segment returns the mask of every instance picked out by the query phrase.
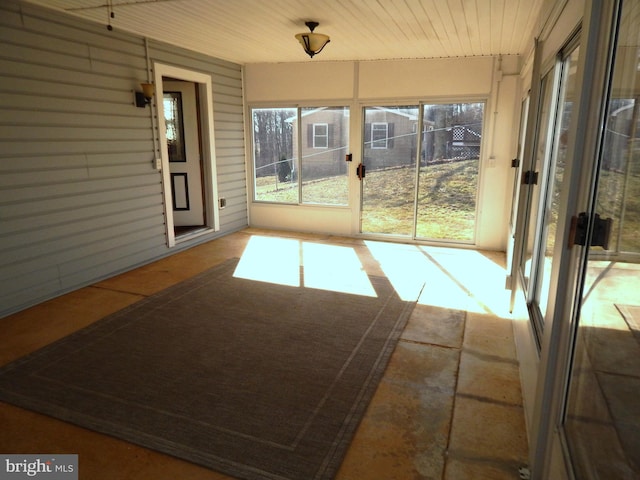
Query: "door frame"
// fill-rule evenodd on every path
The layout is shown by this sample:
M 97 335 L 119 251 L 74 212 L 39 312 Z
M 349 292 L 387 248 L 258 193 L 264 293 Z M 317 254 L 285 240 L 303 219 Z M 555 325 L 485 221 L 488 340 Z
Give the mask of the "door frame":
M 178 243 L 220 229 L 219 212 L 217 208 L 218 197 L 213 108 L 212 80 L 210 75 L 170 65 L 154 62 L 153 66 L 156 98 L 160 161 L 162 179 L 167 247 L 174 247 Z M 169 164 L 162 97 L 163 87 L 163 77 L 170 77 L 175 79 L 194 83 L 196 87 L 198 107 L 199 111 L 200 140 L 202 155 L 202 167 L 205 220 L 204 228 L 192 234 L 183 236 L 176 239 L 174 228 L 173 207 Z
M 580 314 L 582 287 L 589 249 L 575 245 L 569 247 L 571 234 L 570 219 L 581 211 L 589 211 L 589 205 L 595 193 L 595 178 L 605 122 L 606 106 L 616 43 L 613 38 L 615 13 L 620 6 L 621 1 L 605 2 L 586 0 L 584 12 L 578 78 L 582 83 L 580 94 L 576 96 L 576 124 L 569 142 L 572 147 L 573 166 L 567 178 L 567 185 L 564 229 L 559 226 L 554 255 L 560 259 L 551 286 L 555 298 L 550 294 L 549 305 L 556 306 L 548 312 L 553 326 L 543 335 L 543 352 L 539 381 L 539 426 L 534 453 L 534 462 L 538 465 L 537 474 L 531 478 L 558 478 L 558 472 L 566 472 L 567 478 L 575 478 L 563 428 L 566 400 L 573 358 L 576 329 Z
M 537 43 L 536 48 L 542 48 L 550 58 L 555 58 L 571 38 L 580 29 L 580 58 L 578 62 L 576 98 L 567 143 L 567 162 L 560 202 L 559 222 L 557 228 L 547 308 L 544 313 L 545 325 L 537 352 L 537 361 L 523 361 L 523 351 L 533 357 L 534 334 L 525 303 L 528 299 L 529 290 L 524 288 L 523 278 L 518 269 L 520 262 L 519 252 L 526 238 L 523 233 L 524 211 L 527 205 L 519 205 L 518 226 L 515 252 L 512 267 L 518 321 L 523 316 L 520 328 L 514 329 L 521 367 L 525 408 L 528 423 L 531 475 L 533 480 L 552 478 L 573 478 L 571 463 L 563 436 L 562 424 L 569 370 L 572 362 L 574 321 L 579 305 L 575 302 L 580 280 L 576 274 L 581 265 L 582 251 L 578 248 L 570 247 L 571 217 L 585 209 L 580 206 L 587 201 L 593 162 L 597 155 L 600 129 L 602 125 L 601 113 L 607 69 L 610 46 L 610 28 L 612 5 L 592 0 L 586 0 L 583 7 L 577 2 L 568 10 L 563 10 L 558 22 L 557 34 Z M 543 75 L 538 63 L 532 77 L 532 106 L 538 104 L 540 100 L 536 90 Z M 539 126 L 529 125 L 527 137 L 531 147 L 536 144 L 531 135 Z M 529 120 L 535 118 L 530 111 Z M 533 151 L 528 148 L 528 158 Z M 571 35 L 559 35 L 569 31 Z M 534 103 L 533 91 L 537 96 Z M 575 29 L 570 28 L 577 21 Z

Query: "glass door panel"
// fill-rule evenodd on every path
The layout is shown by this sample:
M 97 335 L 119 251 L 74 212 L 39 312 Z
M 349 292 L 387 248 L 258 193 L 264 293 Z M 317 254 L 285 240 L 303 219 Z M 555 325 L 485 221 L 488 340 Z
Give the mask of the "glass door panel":
M 514 176 L 513 180 L 514 184 L 513 188 L 511 204 L 510 222 L 509 225 L 511 234 L 515 233 L 517 214 L 518 199 L 520 198 L 520 188 L 521 184 L 520 179 L 521 178 L 524 155 L 525 150 L 524 149 L 526 138 L 527 122 L 530 98 L 528 95 L 522 103 L 520 121 L 518 148 L 518 156 L 515 160 L 517 163 L 513 165 L 514 171 Z
M 365 167 L 365 175 L 362 180 L 361 229 L 363 233 L 391 234 L 412 237 L 414 228 L 416 179 L 418 106 L 402 106 L 398 107 L 364 107 L 364 136 L 363 163 Z
M 522 103 L 520 117 L 520 124 L 518 141 L 517 158 L 513 159 L 512 163 L 513 175 L 513 187 L 511 199 L 511 208 L 508 233 L 506 259 L 507 259 L 508 285 L 512 290 L 510 310 L 513 309 L 515 299 L 514 295 L 513 260 L 516 242 L 518 213 L 520 199 L 521 179 L 525 154 L 525 147 L 530 98 L 528 94 Z
M 544 215 L 540 233 L 541 241 L 538 252 L 535 275 L 535 289 L 532 300 L 538 306 L 542 320 L 546 311 L 549 294 L 549 282 L 552 266 L 558 218 L 560 194 L 563 186 L 564 173 L 566 161 L 567 138 L 571 119 L 576 90 L 576 75 L 579 53 L 579 47 L 573 50 L 570 55 L 563 60 L 561 67 L 560 89 L 553 140 L 552 153 L 546 173 L 546 198 L 541 207 L 541 214 Z
M 417 199 L 417 211 L 416 238 L 472 242 L 475 237 L 477 190 L 483 122 L 484 103 L 458 103 L 447 104 L 423 105 L 422 136 L 419 175 L 419 189 Z
M 567 138 L 571 122 L 576 90 L 576 72 L 579 55 L 579 47 L 574 42 L 562 55 L 552 70 L 544 76 L 541 85 L 541 102 L 534 156 L 530 169 L 523 175 L 521 188 L 528 190 L 528 216 L 526 222 L 525 241 L 522 246 L 520 269 L 525 286 L 531 321 L 539 346 L 542 338 L 549 295 L 549 284 L 552 267 L 557 229 L 560 200 L 563 184 L 566 159 Z
M 552 133 L 551 127 L 554 75 L 553 70 L 543 78 L 541 88 L 541 101 L 538 122 L 535 156 L 533 163 L 528 171 L 530 176 L 539 175 L 544 171 L 544 162 L 549 157 L 548 152 L 549 140 Z M 526 234 L 522 252 L 520 267 L 524 281 L 526 290 L 530 290 L 530 281 L 532 270 L 532 259 L 536 237 L 539 232 L 538 221 L 541 210 L 540 200 L 541 192 L 537 182 L 530 181 L 524 186 L 528 194 L 528 210 Z
M 564 434 L 576 478 L 640 479 L 640 330 L 640 166 L 640 150 L 637 100 L 640 93 L 638 70 L 640 47 L 640 1 L 622 1 L 613 72 L 600 154 L 594 181 L 593 212 L 588 214 L 593 228 L 582 275 L 581 306 L 576 325 L 573 363 L 570 374 L 564 421 Z M 607 222 L 596 223 L 595 214 L 612 222 L 609 239 L 600 234 L 608 232 Z

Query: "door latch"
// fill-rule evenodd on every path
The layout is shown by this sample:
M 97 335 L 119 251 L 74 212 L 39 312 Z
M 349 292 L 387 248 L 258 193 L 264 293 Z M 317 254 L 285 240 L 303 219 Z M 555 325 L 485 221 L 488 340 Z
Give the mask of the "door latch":
M 609 248 L 609 243 L 613 222 L 612 218 L 601 218 L 599 214 L 594 214 L 593 226 L 590 246 L 600 246 L 607 251 Z M 570 246 L 577 245 L 585 246 L 587 242 L 587 231 L 589 220 L 589 215 L 585 212 L 581 212 L 577 217 L 573 216 L 571 220 L 570 234 L 569 238 Z
M 357 172 L 356 172 L 359 179 L 361 180 L 365 177 L 366 173 L 366 168 L 364 164 L 362 163 L 360 163 L 357 168 Z

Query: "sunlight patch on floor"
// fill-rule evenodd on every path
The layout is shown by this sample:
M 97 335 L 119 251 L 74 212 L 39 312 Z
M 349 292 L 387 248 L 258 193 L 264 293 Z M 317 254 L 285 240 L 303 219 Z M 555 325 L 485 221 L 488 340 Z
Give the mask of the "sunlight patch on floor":
M 482 252 L 472 250 L 399 244 L 371 241 L 365 241 L 366 245 L 402 298 L 408 300 L 415 298 L 415 289 L 424 282 L 424 288 L 418 301 L 419 304 L 504 316 L 508 315 L 508 293 L 505 289 L 505 269 Z
M 405 245 L 374 241 L 364 241 L 365 244 L 372 255 L 378 262 L 385 275 L 392 284 L 401 299 L 407 301 L 415 301 L 418 297 L 423 286 L 427 289 L 429 284 L 425 285 L 428 278 L 428 262 L 421 253 L 415 246 Z
M 499 253 L 484 253 L 473 250 L 401 244 L 376 241 L 364 241 L 365 245 L 403 301 L 414 301 L 419 297 L 419 304 L 497 315 L 504 317 L 508 315 L 508 292 L 505 288 L 505 268 L 494 258 L 499 258 Z M 235 277 L 296 287 L 312 288 L 358 295 L 377 296 L 355 248 L 342 245 L 333 245 L 296 239 L 254 235 L 250 238 L 234 274 Z
M 274 237 L 252 236 L 249 241 L 234 273 L 234 277 L 283 285 L 297 287 L 301 286 L 300 275 L 300 241 L 293 239 L 287 239 Z
M 305 287 L 373 297 L 377 295 L 362 264 L 353 248 L 347 247 L 306 242 L 302 242 L 303 268 L 303 279 Z
M 420 250 L 430 262 L 432 271 L 428 285 L 433 285 L 433 292 L 426 288 L 423 297 L 430 304 L 450 308 L 464 309 L 470 312 L 493 314 L 503 317 L 509 316 L 508 312 L 509 304 L 509 292 L 505 287 L 506 273 L 504 267 L 490 258 L 487 254 L 474 250 L 421 246 Z
M 377 295 L 354 249 L 350 247 L 322 244 L 293 239 L 287 239 L 271 237 L 253 236 L 249 241 L 234 273 L 234 277 L 289 286 L 311 288 L 373 297 Z

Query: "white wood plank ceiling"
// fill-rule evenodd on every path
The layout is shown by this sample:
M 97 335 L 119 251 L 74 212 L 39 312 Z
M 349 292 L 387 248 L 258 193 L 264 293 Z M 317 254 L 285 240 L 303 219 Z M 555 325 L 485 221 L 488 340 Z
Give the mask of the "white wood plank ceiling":
M 28 0 L 35 3 L 96 22 L 96 28 L 106 29 L 109 20 L 114 30 L 128 31 L 241 64 L 246 63 L 430 58 L 505 55 L 526 55 L 533 46 L 533 38 L 538 32 L 537 19 L 546 0 L 258 0 Z M 330 35 L 331 41 L 322 52 L 310 60 L 294 37 L 296 33 L 308 31 L 304 22 L 310 20 L 319 22 L 316 32 Z M 110 7 L 115 15 L 112 19 L 109 15 Z

